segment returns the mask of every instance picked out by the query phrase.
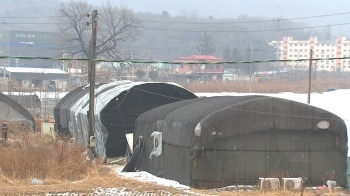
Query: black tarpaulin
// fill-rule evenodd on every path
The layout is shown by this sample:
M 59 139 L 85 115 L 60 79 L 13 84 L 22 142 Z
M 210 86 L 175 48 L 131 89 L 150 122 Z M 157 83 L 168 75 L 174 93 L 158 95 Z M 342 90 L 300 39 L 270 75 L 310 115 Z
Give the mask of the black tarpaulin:
M 198 98 L 193 93 L 174 83 L 157 83 L 141 82 L 120 81 L 111 83 L 96 85 L 95 104 L 95 127 L 94 134 L 97 140 L 95 150 L 101 157 L 113 157 L 124 156 L 126 149 L 126 133 L 132 133 L 134 129 L 134 124 L 139 115 L 148 110 L 166 104 L 187 99 Z M 54 110 L 55 122 L 56 128 L 59 133 L 71 133 L 76 140 L 88 146 L 88 133 L 89 129 L 88 124 L 89 100 L 89 86 L 85 86 L 74 90 L 66 95 L 57 105 Z
M 0 115 L 0 120 L 13 121 L 11 122 L 21 123 L 26 126 L 32 131 L 35 131 L 34 119 L 32 115 L 22 106 L 18 103 L 6 95 L 0 93 L 0 106 L 1 110 Z
M 236 97 L 215 97 L 186 100 L 158 107 L 144 113 L 137 119 L 133 138 L 143 137 L 145 142 L 144 154 L 139 169 L 165 178 L 179 181 L 180 183 L 196 187 L 217 187 L 235 184 L 254 184 L 258 182 L 259 177 L 307 177 L 312 185 L 322 185 L 332 171 L 336 172 L 336 181 L 341 186 L 346 186 L 347 133 L 345 124 L 341 118 L 327 111 L 308 105 L 284 99 L 261 96 L 238 96 Z M 150 155 L 155 146 L 151 135 L 154 131 L 162 133 L 162 154 L 158 157 Z

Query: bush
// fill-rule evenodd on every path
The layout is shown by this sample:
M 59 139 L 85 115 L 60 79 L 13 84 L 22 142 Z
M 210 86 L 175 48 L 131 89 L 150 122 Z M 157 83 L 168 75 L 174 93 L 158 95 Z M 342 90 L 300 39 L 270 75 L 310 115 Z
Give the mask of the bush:
M 31 134 L 28 134 L 17 140 L 9 140 L 6 145 L 0 145 L 0 175 L 8 179 L 18 180 L 32 178 L 44 179 L 49 178 L 60 180 L 76 180 L 88 175 L 89 167 L 92 167 L 91 163 L 86 161 L 85 148 L 81 146 L 63 141 L 55 140 L 48 138 Z

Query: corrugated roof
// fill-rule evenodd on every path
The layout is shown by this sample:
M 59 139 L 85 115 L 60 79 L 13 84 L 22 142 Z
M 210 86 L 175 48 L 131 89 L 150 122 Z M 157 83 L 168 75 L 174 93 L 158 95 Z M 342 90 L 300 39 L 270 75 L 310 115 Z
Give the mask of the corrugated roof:
M 16 73 L 34 73 L 57 74 L 68 74 L 68 73 L 64 71 L 59 69 L 45 68 L 35 68 L 17 67 L 6 67 L 5 70 L 9 72 Z M 4 69 L 5 68 L 0 68 L 0 69 Z
M 216 57 L 212 55 L 189 55 L 187 56 L 181 57 L 175 60 L 176 61 L 185 61 L 185 60 L 189 62 L 193 61 L 204 60 L 208 60 L 217 62 L 224 61 L 224 59 Z

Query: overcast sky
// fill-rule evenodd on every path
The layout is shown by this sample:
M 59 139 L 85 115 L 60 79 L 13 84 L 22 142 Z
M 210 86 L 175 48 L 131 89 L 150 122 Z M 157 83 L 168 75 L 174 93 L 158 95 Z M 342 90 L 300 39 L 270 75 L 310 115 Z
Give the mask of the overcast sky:
M 171 16 L 182 15 L 183 12 L 196 12 L 199 16 L 206 17 L 211 15 L 215 18 L 225 18 L 236 17 L 241 15 L 252 16 L 260 16 L 290 18 L 313 16 L 339 13 L 350 12 L 350 0 L 119 0 L 111 2 L 126 5 L 137 12 L 149 12 L 159 14 L 163 11 L 168 11 Z M 312 19 L 299 20 L 307 23 L 311 26 L 320 25 L 329 25 L 349 22 L 350 14 L 333 16 Z M 338 26 L 333 28 L 333 33 L 339 35 L 348 35 L 350 34 L 347 29 L 350 29 L 350 25 Z M 104 0 L 87 0 L 87 2 L 97 5 L 106 1 Z

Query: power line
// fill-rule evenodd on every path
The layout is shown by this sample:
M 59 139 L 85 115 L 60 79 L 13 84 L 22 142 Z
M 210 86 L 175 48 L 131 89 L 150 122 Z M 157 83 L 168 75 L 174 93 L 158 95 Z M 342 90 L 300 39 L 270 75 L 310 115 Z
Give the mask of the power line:
M 267 20 L 261 20 L 245 21 L 241 21 L 221 22 L 191 22 L 171 21 L 151 20 L 146 20 L 140 19 L 138 20 L 145 22 L 165 23 L 170 23 L 189 24 L 200 24 L 198 25 L 207 24 L 229 24 L 252 23 L 269 22 L 282 21 L 295 20 L 308 19 L 326 17 L 327 17 L 350 14 L 350 12 L 343 12 L 339 13 L 329 14 L 302 17 L 290 18 L 282 19 L 284 18 L 279 18 Z M 48 16 L 0 16 L 0 19 L 16 19 L 35 18 L 63 18 L 67 16 L 54 15 Z M 79 15 L 82 16 L 86 16 L 84 15 Z
M 345 60 L 350 59 L 350 56 L 346 57 L 319 58 L 305 59 L 289 59 L 285 60 L 277 59 L 262 60 L 248 61 L 231 61 L 209 62 L 181 62 L 159 61 L 150 61 L 128 60 L 123 60 L 115 59 L 113 60 L 103 59 L 79 58 L 60 58 L 44 57 L 22 56 L 0 56 L 0 59 L 36 59 L 53 60 L 80 61 L 106 62 L 125 63 L 132 63 L 136 64 L 141 63 L 147 64 L 145 63 L 154 64 L 160 63 L 163 64 L 201 64 L 199 65 L 206 64 L 240 64 L 259 63 L 278 62 L 282 62 L 303 61 L 307 61 L 311 60 L 315 61 L 326 60 Z
M 268 20 L 243 21 L 225 22 L 188 22 L 172 21 L 168 21 L 150 20 L 143 20 L 139 19 L 140 21 L 147 22 L 166 23 L 188 24 L 196 24 L 200 25 L 207 24 L 214 25 L 219 24 L 217 25 L 224 24 L 238 24 L 251 23 L 270 22 L 276 22 L 283 21 L 296 20 L 307 19 L 325 17 L 341 15 L 350 14 L 350 12 L 342 12 L 344 13 L 339 13 L 323 15 L 310 16 L 304 17 L 300 17 L 285 19 L 280 18 Z
M 65 16 L 0 16 L 0 19 L 18 19 L 33 18 L 54 18 L 67 17 Z M 86 15 L 82 15 L 80 16 L 84 16 Z
M 27 24 L 33 25 L 33 24 L 37 25 L 41 25 L 54 24 L 54 25 L 61 24 L 67 24 L 65 23 L 59 23 L 45 22 L 39 22 L 41 23 L 37 22 L 6 22 L 5 24 L 13 25 L 14 24 L 20 24 L 29 25 Z
M 318 28 L 325 27 L 349 25 L 350 23 L 338 23 L 340 24 L 324 25 L 315 26 L 303 27 L 288 28 L 280 29 L 271 29 L 253 30 L 218 30 L 220 31 L 212 30 L 188 30 L 170 29 L 160 28 L 156 28 L 141 26 L 139 28 L 147 29 L 152 30 L 162 31 L 179 32 L 202 32 L 221 33 L 226 33 L 239 32 L 243 33 L 244 31 L 245 33 L 252 32 L 264 32 L 283 31 L 296 30 L 305 29 Z
M 184 44 L 170 45 L 158 47 L 151 47 L 135 46 L 132 47 L 136 48 L 151 49 L 151 50 L 153 49 L 158 50 L 156 49 L 163 50 L 165 49 L 163 48 L 167 48 L 178 47 L 185 46 L 198 45 L 198 43 L 190 43 L 188 44 Z M 217 42 L 225 42 L 235 40 L 251 38 L 265 37 L 265 35 L 250 35 L 252 36 L 247 36 L 235 37 L 231 39 L 224 39 L 216 41 Z M 131 48 L 130 50 L 132 50 Z

